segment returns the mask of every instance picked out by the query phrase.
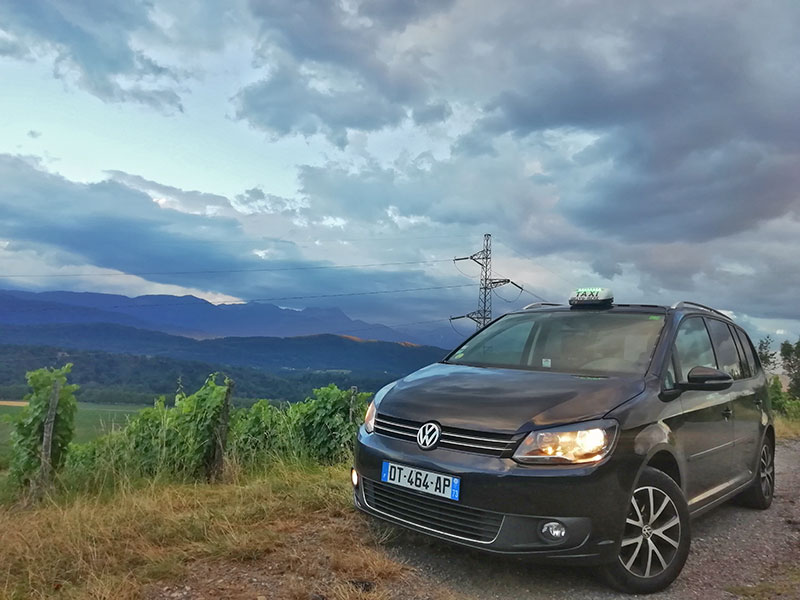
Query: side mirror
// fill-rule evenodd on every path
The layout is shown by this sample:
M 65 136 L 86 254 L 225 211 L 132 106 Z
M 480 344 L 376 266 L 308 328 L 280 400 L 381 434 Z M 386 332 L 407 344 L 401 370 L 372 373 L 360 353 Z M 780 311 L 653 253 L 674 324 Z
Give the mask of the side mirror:
M 715 391 L 721 391 L 730 387 L 733 382 L 733 378 L 728 374 L 717 369 L 701 366 L 696 366 L 689 371 L 686 382 L 679 382 L 676 387 L 682 390 Z

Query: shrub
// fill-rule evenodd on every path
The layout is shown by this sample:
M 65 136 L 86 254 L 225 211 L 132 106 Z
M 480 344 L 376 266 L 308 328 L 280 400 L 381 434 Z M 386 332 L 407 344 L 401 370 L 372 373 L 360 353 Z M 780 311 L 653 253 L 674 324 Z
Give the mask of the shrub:
M 783 389 L 782 383 L 777 375 L 770 380 L 768 391 L 771 404 L 773 410 L 781 414 L 785 414 L 787 401 L 789 400 L 788 395 Z
M 144 409 L 129 420 L 125 428 L 85 444 L 73 445 L 64 480 L 71 487 L 85 479 L 98 486 L 103 481 L 146 478 L 161 478 L 185 480 L 194 480 L 212 475 L 218 441 L 217 437 L 226 397 L 233 382 L 226 379 L 224 385 L 216 384 L 216 374 L 212 374 L 198 391 L 189 396 L 179 389 L 174 407 L 168 407 L 163 397 L 156 400 L 153 407 Z
M 350 391 L 341 390 L 332 384 L 326 387 L 315 389 L 313 398 L 292 406 L 289 410 L 297 413 L 295 417 L 298 429 L 298 436 L 310 458 L 326 464 L 331 464 L 345 459 L 351 453 L 354 439 L 371 394 L 363 393 L 353 395 Z
M 71 370 L 72 364 L 67 364 L 60 369 L 44 368 L 26 373 L 26 378 L 31 391 L 23 399 L 28 403 L 13 424 L 12 438 L 11 480 L 18 488 L 29 485 L 41 468 L 41 459 L 44 430 L 54 386 L 59 386 L 59 392 L 54 422 L 50 458 L 51 468 L 56 472 L 62 465 L 74 433 L 74 417 L 77 406 L 74 394 L 79 386 L 67 384 L 67 376 Z
M 783 412 L 789 420 L 800 421 L 800 400 L 796 399 L 788 399 L 785 403 Z
M 236 410 L 232 413 L 229 434 L 229 456 L 238 463 L 245 466 L 250 466 L 271 456 L 291 454 L 293 449 L 291 442 L 293 438 L 292 425 L 289 420 L 287 412 L 271 404 L 269 400 L 259 400 L 249 408 Z

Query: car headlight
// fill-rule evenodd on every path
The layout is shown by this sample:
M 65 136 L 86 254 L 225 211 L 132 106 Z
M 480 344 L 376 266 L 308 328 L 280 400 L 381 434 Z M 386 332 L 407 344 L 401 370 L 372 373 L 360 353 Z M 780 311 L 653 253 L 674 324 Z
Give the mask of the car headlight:
M 377 410 L 377 405 L 386 394 L 396 385 L 397 381 L 395 381 L 385 386 L 378 391 L 369 405 L 366 413 L 364 423 L 366 432 L 371 434 L 374 430 L 375 421 Z
M 530 432 L 522 441 L 513 456 L 515 461 L 526 464 L 574 464 L 598 462 L 608 455 L 612 448 L 616 439 L 618 428 L 617 422 L 612 420 L 601 420 Z
M 364 423 L 366 432 L 371 434 L 374 430 L 374 428 L 376 413 L 376 409 L 374 400 L 370 402 L 370 403 L 366 412 Z

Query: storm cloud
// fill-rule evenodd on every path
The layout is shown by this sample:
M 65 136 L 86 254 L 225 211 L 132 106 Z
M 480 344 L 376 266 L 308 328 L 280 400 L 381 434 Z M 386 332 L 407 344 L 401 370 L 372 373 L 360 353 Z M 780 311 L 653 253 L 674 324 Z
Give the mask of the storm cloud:
M 441 261 L 476 250 L 485 231 L 495 234 L 497 271 L 525 283 L 530 291 L 551 300 L 563 299 L 572 285 L 608 284 L 625 300 L 669 303 L 687 298 L 734 310 L 750 323 L 779 321 L 800 334 L 798 254 L 800 250 L 800 81 L 800 4 L 791 0 L 757 4 L 743 1 L 486 2 L 482 0 L 402 1 L 242 0 L 223 4 L 201 2 L 191 9 L 179 2 L 5 2 L 0 9 L 0 61 L 53 65 L 56 76 L 140 119 L 166 119 L 186 125 L 163 135 L 187 135 L 186 149 L 176 139 L 147 148 L 181 173 L 103 163 L 101 181 L 58 174 L 59 162 L 19 158 L 10 142 L 0 163 L 1 237 L 14 247 L 40 247 L 49 261 L 68 260 L 127 272 L 192 271 L 196 273 L 152 276 L 150 280 L 250 298 L 425 287 L 476 281 Z M 320 300 L 367 318 L 388 314 L 407 319 L 468 312 L 476 291 L 452 289 L 433 295 Z M 278 271 L 257 278 L 245 270 L 260 266 L 291 267 L 404 262 L 420 267 Z M 58 133 L 34 120 L 28 125 L 46 132 L 29 151 L 44 154 Z M 192 168 L 218 174 L 207 190 L 191 183 Z M 220 135 L 231 135 L 230 156 L 210 151 Z M 260 168 L 268 167 L 291 156 L 291 167 Z

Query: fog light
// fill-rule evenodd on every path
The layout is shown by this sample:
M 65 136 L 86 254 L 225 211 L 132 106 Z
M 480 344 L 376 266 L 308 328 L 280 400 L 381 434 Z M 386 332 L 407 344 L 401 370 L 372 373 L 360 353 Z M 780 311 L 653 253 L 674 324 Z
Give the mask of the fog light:
M 550 521 L 544 523 L 541 528 L 541 534 L 547 539 L 553 541 L 559 541 L 565 538 L 566 534 L 566 529 L 565 525 L 557 521 Z
M 357 471 L 353 468 L 351 470 L 351 481 L 353 486 L 356 487 L 358 486 L 359 478 Z

